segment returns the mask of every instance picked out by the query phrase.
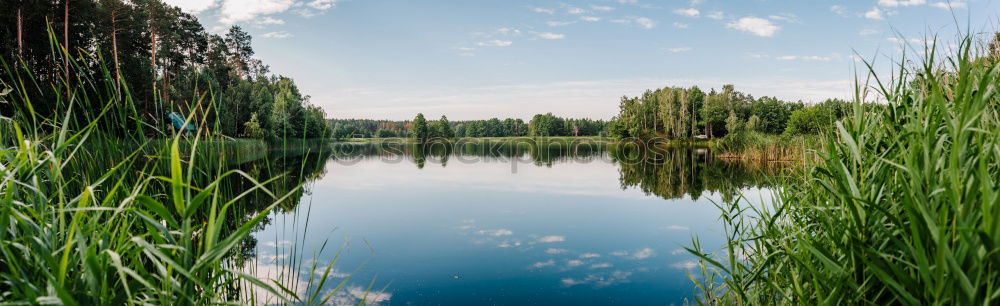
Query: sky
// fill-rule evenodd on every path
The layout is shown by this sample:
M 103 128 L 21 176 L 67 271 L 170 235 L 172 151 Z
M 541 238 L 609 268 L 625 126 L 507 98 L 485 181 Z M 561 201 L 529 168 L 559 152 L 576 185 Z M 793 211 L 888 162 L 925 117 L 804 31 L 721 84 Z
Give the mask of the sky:
M 223 33 L 230 25 L 239 25 L 252 34 L 256 56 L 269 64 L 272 72 L 293 78 L 303 91 L 332 118 L 411 119 L 418 111 L 433 119 L 445 114 L 452 120 L 488 119 L 493 117 L 529 119 L 533 114 L 551 112 L 560 116 L 608 119 L 617 114 L 620 97 L 641 95 L 644 90 L 671 86 L 717 88 L 727 83 L 753 95 L 809 102 L 852 97 L 855 76 L 865 77 L 867 71 L 860 59 L 872 60 L 884 78 L 905 51 L 919 57 L 926 38 L 937 35 L 942 48 L 954 47 L 959 31 L 984 36 L 1000 26 L 1000 3 L 996 0 L 858 0 L 854 1 L 700 0 L 667 1 L 635 0 L 537 1 L 513 0 L 165 0 L 197 16 L 210 32 Z

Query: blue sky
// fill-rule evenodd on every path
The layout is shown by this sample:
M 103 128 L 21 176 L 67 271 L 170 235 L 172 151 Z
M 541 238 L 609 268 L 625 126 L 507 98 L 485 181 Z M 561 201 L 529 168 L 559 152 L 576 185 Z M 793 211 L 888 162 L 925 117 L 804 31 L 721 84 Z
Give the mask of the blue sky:
M 924 34 L 937 34 L 947 42 L 954 42 L 956 28 L 982 34 L 997 29 L 1000 4 L 990 0 L 947 1 L 941 0 L 776 1 L 766 0 L 734 1 L 706 0 L 697 1 L 607 0 L 571 1 L 474 0 L 166 0 L 198 16 L 210 31 L 218 32 L 235 23 L 252 33 L 257 56 L 270 65 L 273 72 L 294 78 L 304 92 L 332 118 L 409 119 L 419 111 L 433 119 L 443 114 L 453 120 L 516 117 L 526 119 L 536 113 L 552 112 L 564 116 L 608 119 L 617 113 L 618 97 L 640 95 L 645 88 L 698 85 L 706 89 L 729 83 L 756 96 L 776 96 L 782 99 L 812 101 L 851 95 L 856 65 L 854 51 L 886 68 L 899 58 L 904 45 L 922 49 Z

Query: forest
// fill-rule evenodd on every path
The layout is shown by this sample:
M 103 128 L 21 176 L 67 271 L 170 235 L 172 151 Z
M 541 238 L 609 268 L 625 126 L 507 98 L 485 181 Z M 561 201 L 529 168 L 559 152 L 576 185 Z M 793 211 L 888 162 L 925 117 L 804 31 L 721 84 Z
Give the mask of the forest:
M 269 139 L 284 137 L 309 138 L 324 137 L 331 134 L 323 109 L 311 104 L 308 95 L 303 94 L 290 77 L 271 74 L 267 65 L 254 57 L 251 35 L 238 26 L 232 26 L 220 34 L 208 32 L 197 18 L 159 0 L 115 0 L 35 1 L 2 0 L 0 15 L 0 56 L 3 62 L 0 80 L 4 86 L 28 81 L 35 86 L 18 88 L 25 101 L 31 101 L 31 105 L 0 104 L 0 114 L 10 117 L 16 112 L 36 112 L 38 116 L 49 118 L 68 105 L 56 105 L 57 95 L 75 96 L 75 112 L 87 117 L 105 107 L 109 99 L 130 101 L 109 106 L 142 121 L 140 125 L 125 119 L 120 122 L 104 121 L 108 132 L 154 135 L 171 129 L 167 115 L 173 111 L 188 117 L 211 133 L 231 137 Z M 70 92 L 71 87 L 89 80 L 114 80 L 110 88 L 93 87 Z M 66 88 L 66 92 L 47 90 L 41 84 L 58 84 Z
M 828 99 L 820 103 L 808 104 L 801 101 L 789 102 L 766 96 L 755 98 L 751 95 L 736 90 L 733 85 L 725 85 L 720 92 L 713 89 L 706 93 L 696 86 L 688 88 L 672 87 L 645 91 L 641 97 L 622 97 L 619 106 L 619 114 L 607 125 L 609 135 L 619 138 L 636 138 L 640 139 L 661 138 L 678 139 L 719 138 L 734 132 L 744 131 L 776 135 L 780 134 L 791 135 L 816 134 L 833 126 L 833 122 L 847 115 L 849 104 L 844 100 Z
M 525 123 L 523 119 L 514 118 L 479 120 L 449 121 L 445 115 L 438 120 L 428 121 L 422 113 L 415 116 L 413 120 L 399 121 L 363 119 L 330 119 L 330 124 L 333 128 L 333 136 L 339 139 L 350 138 L 390 138 L 394 137 L 427 139 L 432 138 L 477 137 L 555 136 L 602 136 L 608 123 L 603 120 L 596 120 L 584 118 L 567 118 L 556 116 L 551 113 L 534 115 L 529 122 Z

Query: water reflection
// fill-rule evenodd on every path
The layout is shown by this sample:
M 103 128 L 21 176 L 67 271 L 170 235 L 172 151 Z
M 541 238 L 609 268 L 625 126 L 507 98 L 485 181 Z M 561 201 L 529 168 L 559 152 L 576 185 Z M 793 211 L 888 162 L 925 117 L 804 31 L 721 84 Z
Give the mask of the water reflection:
M 674 199 L 686 196 L 697 199 L 707 192 L 725 192 L 731 195 L 735 191 L 748 188 L 764 188 L 773 183 L 773 178 L 786 168 L 783 164 L 744 163 L 740 161 L 717 159 L 707 147 L 679 146 L 653 146 L 631 143 L 614 143 L 594 140 L 558 141 L 554 142 L 542 141 L 527 138 L 501 141 L 482 140 L 421 144 L 400 142 L 352 143 L 337 143 L 332 145 L 331 158 L 338 164 L 347 166 L 366 161 L 377 160 L 383 163 L 411 163 L 421 170 L 429 164 L 447 168 L 450 161 L 469 164 L 480 163 L 509 163 L 511 172 L 516 173 L 519 167 L 526 165 L 550 167 L 554 164 L 561 163 L 587 164 L 597 162 L 613 163 L 619 166 L 619 179 L 622 189 L 638 188 L 648 195 L 655 195 L 665 199 Z
M 420 145 L 409 143 L 335 143 L 306 150 L 272 150 L 265 156 L 240 164 L 239 168 L 260 178 L 284 172 L 284 179 L 268 183 L 277 190 L 307 183 L 265 223 L 245 246 L 242 257 L 264 274 L 289 264 L 302 265 L 315 256 L 318 263 L 329 262 L 335 252 L 319 253 L 321 246 L 343 240 L 354 243 L 334 267 L 334 285 L 349 276 L 351 280 L 336 298 L 344 304 L 360 300 L 369 284 L 388 290 L 369 302 L 428 304 L 556 304 L 660 304 L 681 303 L 695 291 L 685 272 L 693 268 L 694 258 L 679 249 L 697 232 L 704 245 L 720 244 L 716 208 L 708 203 L 739 192 L 766 188 L 773 170 L 715 159 L 706 148 L 656 147 L 596 141 L 566 141 L 538 142 L 529 139 L 510 142 L 483 141 Z M 274 279 L 296 292 L 305 290 L 302 278 L 283 276 Z M 240 190 L 245 182 L 235 181 L 232 190 Z

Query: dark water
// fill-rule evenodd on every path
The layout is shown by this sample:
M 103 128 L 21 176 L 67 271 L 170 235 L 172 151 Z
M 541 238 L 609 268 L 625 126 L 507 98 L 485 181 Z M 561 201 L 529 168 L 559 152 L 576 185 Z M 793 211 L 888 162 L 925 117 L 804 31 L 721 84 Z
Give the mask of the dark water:
M 651 150 L 630 146 L 601 144 L 472 143 L 447 146 L 418 147 L 410 145 L 336 144 L 326 148 L 331 151 L 315 155 L 297 175 L 307 182 L 302 196 L 271 216 L 269 223 L 253 235 L 256 240 L 256 269 L 259 275 L 293 264 L 310 265 L 314 259 L 321 268 L 341 253 L 333 268 L 333 279 L 324 287 L 333 288 L 349 276 L 343 289 L 334 296 L 333 304 L 355 304 L 367 293 L 368 304 L 425 305 L 458 304 L 488 305 L 559 304 L 594 305 L 647 305 L 682 304 L 697 292 L 687 273 L 698 278 L 695 257 L 682 250 L 696 235 L 707 250 L 719 249 L 723 238 L 718 209 L 714 204 L 739 193 L 751 198 L 767 197 L 768 170 L 716 160 L 707 149 L 681 148 Z M 299 280 L 282 279 L 282 283 L 299 282 L 300 291 L 309 275 L 304 273 Z

